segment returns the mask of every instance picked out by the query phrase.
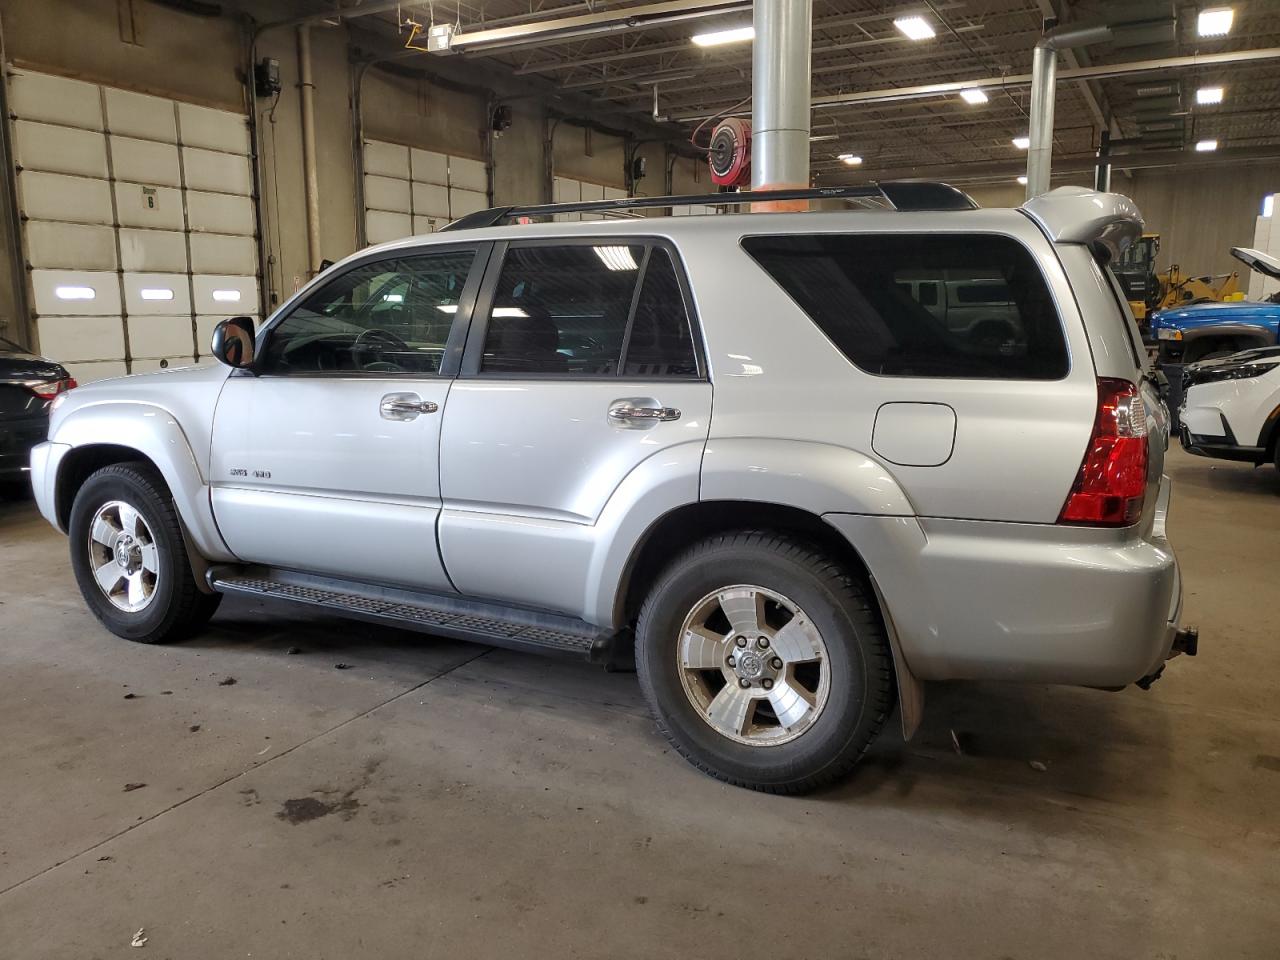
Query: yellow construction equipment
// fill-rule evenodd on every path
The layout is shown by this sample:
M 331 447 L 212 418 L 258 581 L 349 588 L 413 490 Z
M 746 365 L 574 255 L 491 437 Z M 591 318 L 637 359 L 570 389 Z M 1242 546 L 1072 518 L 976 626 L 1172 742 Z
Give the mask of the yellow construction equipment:
M 1120 281 L 1135 317 L 1141 322 L 1151 312 L 1180 304 L 1235 301 L 1244 299 L 1244 294 L 1239 287 L 1239 274 L 1234 272 L 1220 275 L 1184 275 L 1178 264 L 1172 264 L 1167 272 L 1157 274 L 1154 266 L 1160 243 L 1160 234 L 1149 233 L 1128 248 L 1113 269 Z

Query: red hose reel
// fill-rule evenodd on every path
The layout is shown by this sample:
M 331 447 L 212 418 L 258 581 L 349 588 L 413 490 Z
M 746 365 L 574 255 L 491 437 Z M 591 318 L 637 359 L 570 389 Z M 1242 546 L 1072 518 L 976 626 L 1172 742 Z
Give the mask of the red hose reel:
M 750 184 L 751 126 L 749 121 L 733 117 L 720 121 L 712 132 L 708 155 L 708 162 L 712 179 L 717 185 L 730 187 L 745 186 Z

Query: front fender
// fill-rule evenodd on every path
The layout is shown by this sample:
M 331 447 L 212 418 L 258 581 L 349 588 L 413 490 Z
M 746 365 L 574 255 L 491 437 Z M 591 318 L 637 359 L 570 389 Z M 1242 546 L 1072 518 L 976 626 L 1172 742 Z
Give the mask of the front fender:
M 729 438 L 709 440 L 702 463 L 700 500 L 748 500 L 795 507 L 819 516 L 831 512 L 891 516 L 912 516 L 916 512 L 905 492 L 884 465 L 868 456 L 846 447 L 809 441 L 770 439 Z
M 208 485 L 187 436 L 174 416 L 162 407 L 151 403 L 111 401 L 86 405 L 70 411 L 56 422 L 50 442 L 72 448 L 59 459 L 58 474 L 54 479 L 54 503 L 60 498 L 65 466 L 76 450 L 96 445 L 122 446 L 137 451 L 140 456 L 150 461 L 161 474 L 173 495 L 176 509 L 199 555 L 211 560 L 232 561 L 236 559 L 222 540 L 213 517 Z

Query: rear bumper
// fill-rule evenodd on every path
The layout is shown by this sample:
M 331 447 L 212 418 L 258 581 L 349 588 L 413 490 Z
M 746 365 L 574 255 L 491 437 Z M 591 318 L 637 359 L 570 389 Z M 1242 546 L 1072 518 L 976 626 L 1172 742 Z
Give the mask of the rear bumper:
M 1157 673 L 1173 649 L 1181 614 L 1182 588 L 1176 559 L 1163 533 L 1169 486 L 1167 478 L 1162 484 L 1156 519 L 1148 533 L 991 522 L 829 514 L 824 518 L 844 534 L 865 559 L 883 595 L 911 671 L 923 679 L 997 679 L 1110 687 L 1126 685 Z
M 39 417 L 16 419 L 0 421 L 0 479 L 13 479 L 24 476 L 28 473 L 30 452 L 33 447 L 45 440 L 48 432 L 48 417 L 43 415 Z

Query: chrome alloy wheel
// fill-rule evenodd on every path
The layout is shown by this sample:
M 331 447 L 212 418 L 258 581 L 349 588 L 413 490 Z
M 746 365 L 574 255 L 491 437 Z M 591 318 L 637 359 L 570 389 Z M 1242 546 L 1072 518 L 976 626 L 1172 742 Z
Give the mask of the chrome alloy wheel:
M 103 504 L 93 516 L 87 545 L 91 571 L 100 590 L 115 607 L 127 613 L 137 613 L 147 607 L 154 598 L 159 579 L 159 563 L 158 548 L 150 527 L 136 508 L 122 501 L 114 500 Z
M 684 621 L 677 649 L 677 664 L 686 695 L 704 721 L 724 737 L 751 746 L 772 746 L 792 741 L 808 730 L 821 714 L 830 694 L 830 667 L 827 648 L 818 629 L 799 606 L 781 594 L 755 585 L 736 585 L 717 590 L 696 603 Z

